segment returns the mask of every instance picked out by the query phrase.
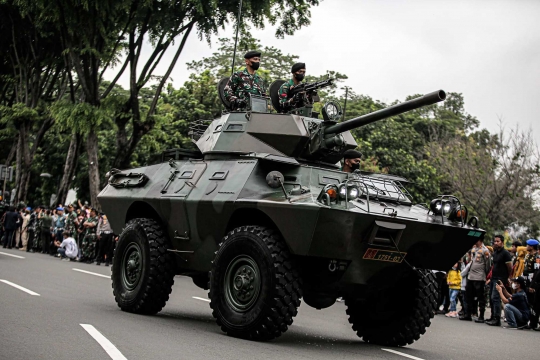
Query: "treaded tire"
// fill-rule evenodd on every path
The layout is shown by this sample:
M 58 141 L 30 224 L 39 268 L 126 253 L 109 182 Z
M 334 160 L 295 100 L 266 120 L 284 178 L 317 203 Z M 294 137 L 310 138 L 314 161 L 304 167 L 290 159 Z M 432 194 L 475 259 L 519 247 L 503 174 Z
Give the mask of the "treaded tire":
M 159 224 L 155 220 L 144 218 L 137 218 L 129 221 L 119 237 L 115 252 L 111 277 L 114 297 L 119 307 L 124 311 L 141 314 L 153 315 L 161 311 L 169 298 L 174 281 L 175 269 L 173 256 L 166 250 L 170 248 L 170 243 Z M 127 285 L 123 277 L 127 272 L 124 257 L 133 253 L 135 248 L 139 252 L 140 266 L 137 279 Z
M 415 273 L 398 286 L 398 290 L 387 289 L 385 296 L 391 297 L 397 311 L 386 312 L 386 319 L 381 319 L 381 314 L 377 310 L 377 303 L 384 299 L 373 297 L 363 300 L 345 299 L 349 321 L 359 337 L 367 342 L 387 346 L 403 346 L 410 344 L 419 339 L 430 325 L 436 309 L 438 292 L 436 279 L 432 272 L 427 270 L 419 270 L 419 274 Z M 399 302 L 404 303 L 400 308 Z
M 293 321 L 293 317 L 297 315 L 297 309 L 300 305 L 302 294 L 300 277 L 294 265 L 290 255 L 278 232 L 273 229 L 259 226 L 241 226 L 228 233 L 220 244 L 210 271 L 209 297 L 212 310 L 218 324 L 224 332 L 231 336 L 248 339 L 259 340 L 269 340 L 277 337 L 286 331 Z M 238 258 L 251 258 L 259 271 L 260 289 L 258 296 L 253 296 L 253 304 L 246 309 L 236 310 L 227 299 L 225 280 L 230 269 Z

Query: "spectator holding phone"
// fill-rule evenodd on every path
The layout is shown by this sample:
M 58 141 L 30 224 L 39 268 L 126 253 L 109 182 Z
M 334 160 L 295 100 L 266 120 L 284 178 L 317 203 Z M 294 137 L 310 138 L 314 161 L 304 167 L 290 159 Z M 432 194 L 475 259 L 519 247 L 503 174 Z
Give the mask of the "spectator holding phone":
M 61 244 L 58 240 L 55 240 L 55 244 L 58 248 L 57 252 L 61 257 L 62 259 L 69 258 L 70 261 L 73 261 L 78 255 L 78 248 L 76 243 L 74 239 L 68 231 L 63 231 L 63 240 Z
M 505 312 L 508 324 L 509 325 L 503 328 L 510 329 L 516 329 L 520 328 L 522 329 L 526 327 L 530 317 L 530 312 L 527 299 L 527 296 L 524 290 L 525 288 L 525 278 L 520 276 L 511 280 L 512 289 L 514 293 L 510 294 L 505 288 L 501 280 L 496 284 L 496 288 L 500 296 L 502 301 L 505 305 Z

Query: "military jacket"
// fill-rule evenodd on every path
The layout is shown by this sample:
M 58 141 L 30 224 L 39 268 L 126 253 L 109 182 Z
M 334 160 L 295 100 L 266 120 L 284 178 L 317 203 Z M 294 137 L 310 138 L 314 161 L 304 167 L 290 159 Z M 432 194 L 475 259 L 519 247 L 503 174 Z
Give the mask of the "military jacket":
M 94 223 L 97 225 L 93 227 L 86 228 L 86 234 L 87 236 L 92 235 L 96 235 L 98 221 L 98 217 L 90 217 L 85 221 L 87 222 Z
M 73 212 L 68 213 L 66 217 L 65 224 L 65 231 L 69 232 L 72 234 L 74 234 L 75 230 L 75 221 L 77 217 L 77 215 L 74 210 Z
M 534 265 L 536 261 L 536 255 L 538 254 L 532 254 L 528 253 L 525 257 L 524 262 L 524 268 L 523 275 L 527 277 L 533 274 L 535 269 L 534 270 Z
M 32 212 L 30 215 L 29 221 L 27 226 L 30 231 L 35 231 L 37 224 L 37 216 L 35 212 Z
M 305 93 L 302 93 L 302 96 L 297 99 L 299 100 L 293 100 L 289 93 L 295 86 L 293 79 L 289 79 L 287 82 L 283 83 L 279 90 L 279 101 L 282 107 L 284 112 L 290 111 L 290 110 L 304 106 L 308 104 L 312 104 L 313 102 L 310 96 Z
M 236 72 L 231 76 L 224 89 L 225 98 L 232 104 L 236 99 L 243 99 L 248 100 L 250 94 L 260 96 L 265 96 L 265 89 L 263 81 L 255 72 L 252 76 L 248 71 L 246 67 L 244 70 Z

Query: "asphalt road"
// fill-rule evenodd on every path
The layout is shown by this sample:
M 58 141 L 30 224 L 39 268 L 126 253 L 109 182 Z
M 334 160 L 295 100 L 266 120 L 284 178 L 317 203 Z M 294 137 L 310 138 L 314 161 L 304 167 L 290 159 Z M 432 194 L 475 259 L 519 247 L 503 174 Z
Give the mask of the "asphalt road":
M 337 303 L 328 309 L 316 310 L 304 304 L 300 306 L 299 313 L 289 331 L 279 338 L 269 342 L 257 342 L 235 339 L 224 334 L 215 323 L 207 301 L 207 292 L 196 287 L 189 278 L 177 276 L 171 297 L 163 311 L 155 316 L 145 316 L 126 313 L 119 309 L 113 299 L 109 267 L 61 261 L 50 256 L 0 248 L 0 359 L 165 359 L 326 359 L 460 359 L 524 359 L 537 358 L 540 332 L 509 330 L 437 316 L 428 331 L 418 342 L 403 348 L 388 348 L 367 344 L 356 337 L 348 322 L 344 303 Z M 25 257 L 16 258 L 5 254 Z M 94 274 L 74 270 L 88 271 Z

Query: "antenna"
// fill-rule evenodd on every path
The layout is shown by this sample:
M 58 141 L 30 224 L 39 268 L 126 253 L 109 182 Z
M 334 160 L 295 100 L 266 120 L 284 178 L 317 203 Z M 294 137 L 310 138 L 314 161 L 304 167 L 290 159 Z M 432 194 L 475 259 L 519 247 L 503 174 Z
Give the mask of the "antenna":
M 231 76 L 233 75 L 235 66 L 236 51 L 237 47 L 238 37 L 239 30 L 241 18 L 242 0 L 240 0 L 239 3 L 237 21 L 237 25 L 235 43 L 234 48 L 232 65 L 231 72 Z

